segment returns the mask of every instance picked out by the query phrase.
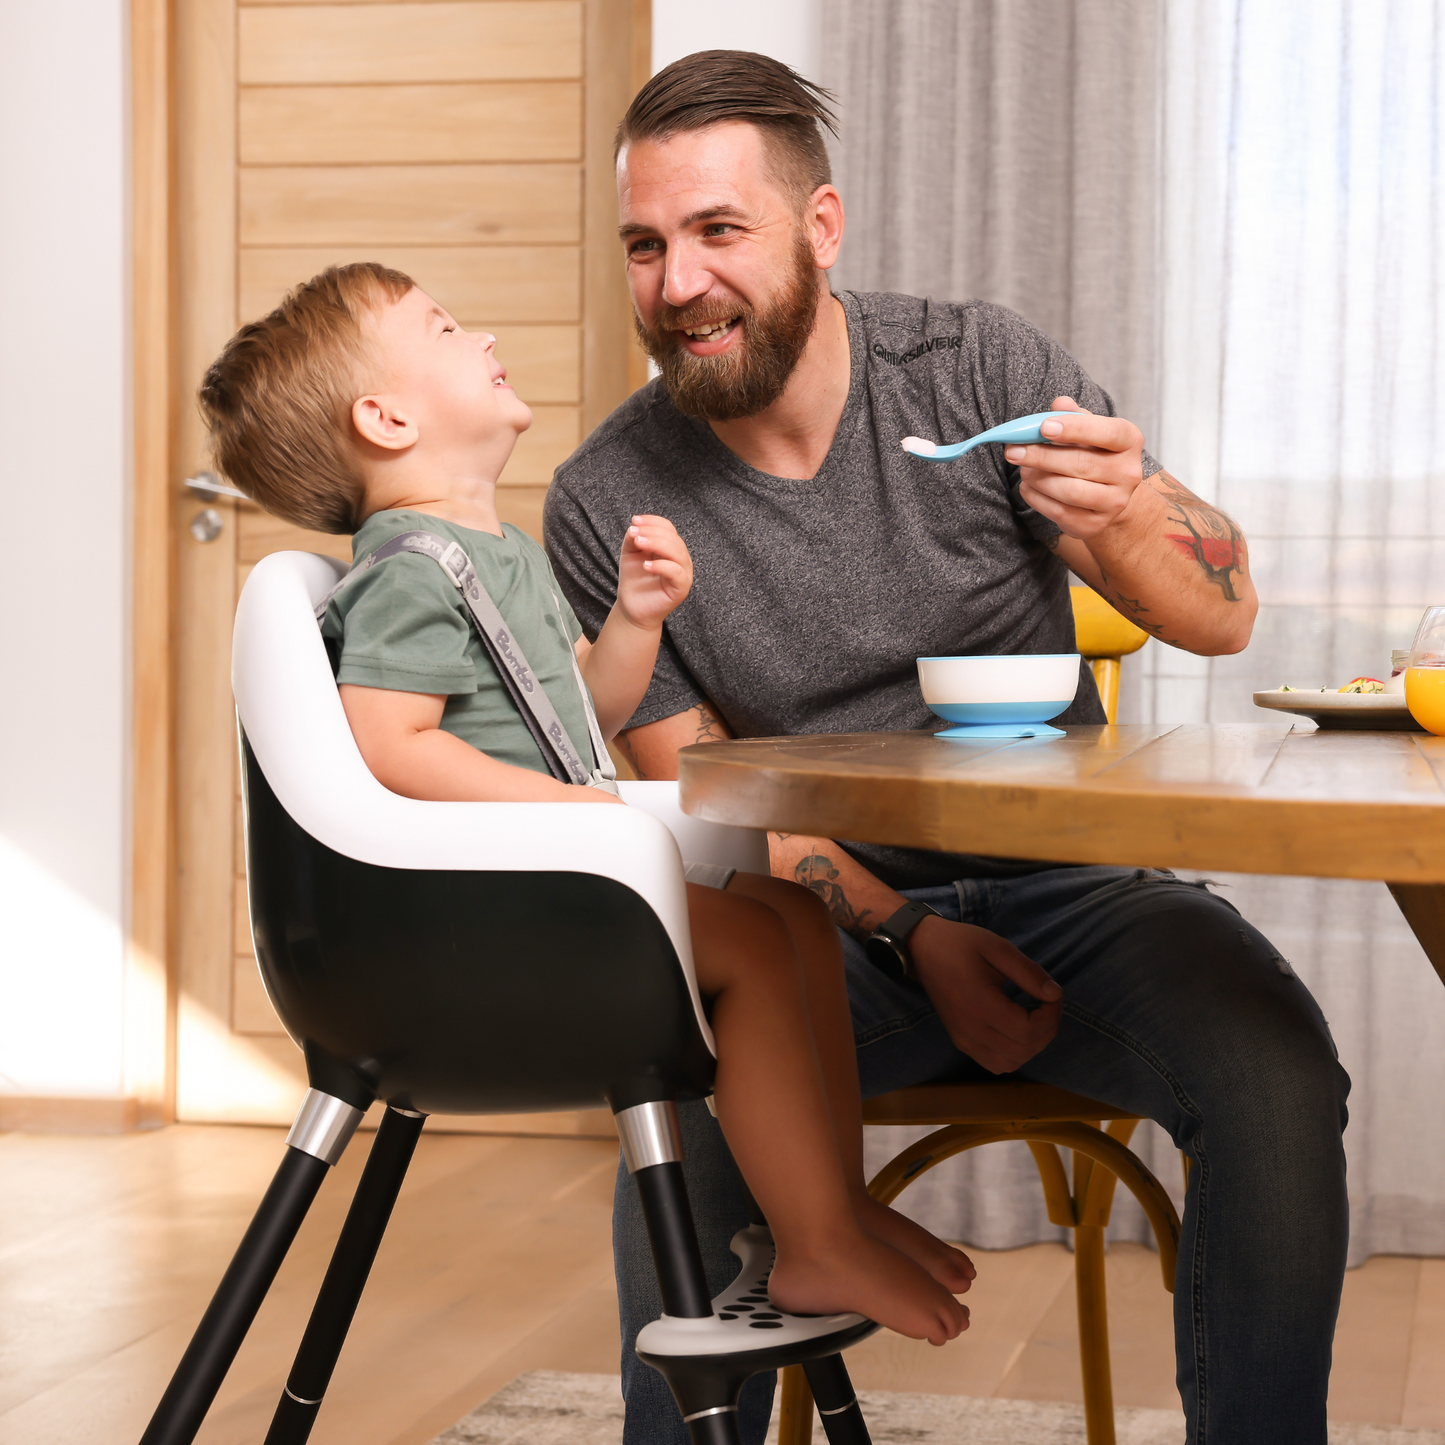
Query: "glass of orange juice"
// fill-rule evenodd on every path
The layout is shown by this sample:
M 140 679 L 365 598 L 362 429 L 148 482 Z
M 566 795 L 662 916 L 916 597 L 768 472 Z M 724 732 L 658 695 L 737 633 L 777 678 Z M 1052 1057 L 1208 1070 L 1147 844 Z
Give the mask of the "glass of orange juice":
M 1415 720 L 1431 734 L 1445 737 L 1445 605 L 1428 608 L 1418 628 L 1409 656 L 1405 673 L 1405 697 L 1408 708 Z

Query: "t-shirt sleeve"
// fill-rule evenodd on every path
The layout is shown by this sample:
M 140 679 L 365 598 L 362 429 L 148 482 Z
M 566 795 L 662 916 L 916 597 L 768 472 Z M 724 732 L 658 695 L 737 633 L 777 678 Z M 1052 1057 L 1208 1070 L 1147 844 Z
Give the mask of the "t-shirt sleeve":
M 549 490 L 544 509 L 544 541 L 554 573 L 575 611 L 589 640 L 595 640 L 615 601 L 618 581 L 617 553 L 621 545 L 620 531 L 616 547 L 610 546 L 566 482 L 558 478 Z M 708 700 L 679 656 L 665 625 L 649 689 L 627 727 L 636 727 L 670 717 Z
M 1117 410 L 1111 396 L 1093 380 L 1068 350 L 1017 313 L 1000 306 L 980 307 L 980 345 L 977 355 L 988 358 L 1004 357 L 1004 368 L 979 367 L 975 375 L 960 379 L 965 387 L 985 394 L 996 423 L 1047 410 L 1056 396 L 1072 396 L 1084 410 L 1100 415 L 1117 416 Z M 1001 462 L 1010 503 L 1021 523 L 1034 536 L 1046 542 L 1059 534 L 1058 526 L 1028 506 L 1021 496 L 1019 467 Z M 1141 472 L 1146 479 L 1160 470 L 1161 464 L 1145 450 Z M 969 366 L 971 359 L 967 351 L 963 364 Z
M 337 684 L 353 684 L 390 690 L 441 695 L 469 694 L 477 691 L 476 671 L 467 653 L 472 629 L 453 584 L 430 557 L 401 553 L 376 566 L 353 582 L 329 607 L 323 628 L 337 658 Z

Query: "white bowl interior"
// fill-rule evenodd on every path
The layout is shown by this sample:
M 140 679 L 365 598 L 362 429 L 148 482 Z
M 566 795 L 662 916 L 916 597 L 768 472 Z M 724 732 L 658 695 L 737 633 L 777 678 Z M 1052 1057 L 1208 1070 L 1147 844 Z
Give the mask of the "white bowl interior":
M 1021 702 L 1073 701 L 1079 684 L 1079 653 L 1058 655 L 1016 655 L 1012 656 L 920 658 L 917 663 L 923 697 L 926 704 L 1001 704 Z

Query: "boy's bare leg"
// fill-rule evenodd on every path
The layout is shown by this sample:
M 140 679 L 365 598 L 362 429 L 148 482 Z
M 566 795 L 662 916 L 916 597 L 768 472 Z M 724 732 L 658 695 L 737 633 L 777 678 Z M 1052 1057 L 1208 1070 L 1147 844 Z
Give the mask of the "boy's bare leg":
M 737 873 L 727 892 L 754 898 L 776 912 L 787 927 L 803 968 L 809 1013 L 841 1159 L 858 1218 L 864 1229 L 915 1259 L 952 1293 L 966 1292 L 977 1272 L 968 1256 L 902 1214 L 871 1199 L 866 1192 L 862 1140 L 861 1105 L 855 1048 L 840 946 L 835 925 L 822 901 L 800 885 L 768 876 Z
M 713 998 L 712 1020 L 718 1041 L 716 1100 L 719 1120 L 741 1170 L 771 1226 L 778 1251 L 769 1289 L 776 1304 L 792 1312 L 814 1314 L 857 1311 L 905 1335 L 941 1344 L 964 1328 L 966 1313 L 953 1296 L 907 1256 L 861 1228 L 843 1166 L 808 1019 L 807 994 L 795 948 L 783 922 L 773 910 L 752 899 L 688 885 L 695 964 L 701 989 Z

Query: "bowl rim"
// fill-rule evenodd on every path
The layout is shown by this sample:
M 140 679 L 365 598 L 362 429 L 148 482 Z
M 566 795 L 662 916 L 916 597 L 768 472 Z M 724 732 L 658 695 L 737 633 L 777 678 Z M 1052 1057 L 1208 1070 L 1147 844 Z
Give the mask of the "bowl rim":
M 922 656 L 915 658 L 917 662 L 976 660 L 1008 660 L 1020 658 L 1028 658 L 1038 660 L 1059 660 L 1067 658 L 1080 658 L 1082 654 L 1075 652 L 1064 654 L 1029 654 L 1023 653 L 982 655 L 966 654 L 958 655 Z

